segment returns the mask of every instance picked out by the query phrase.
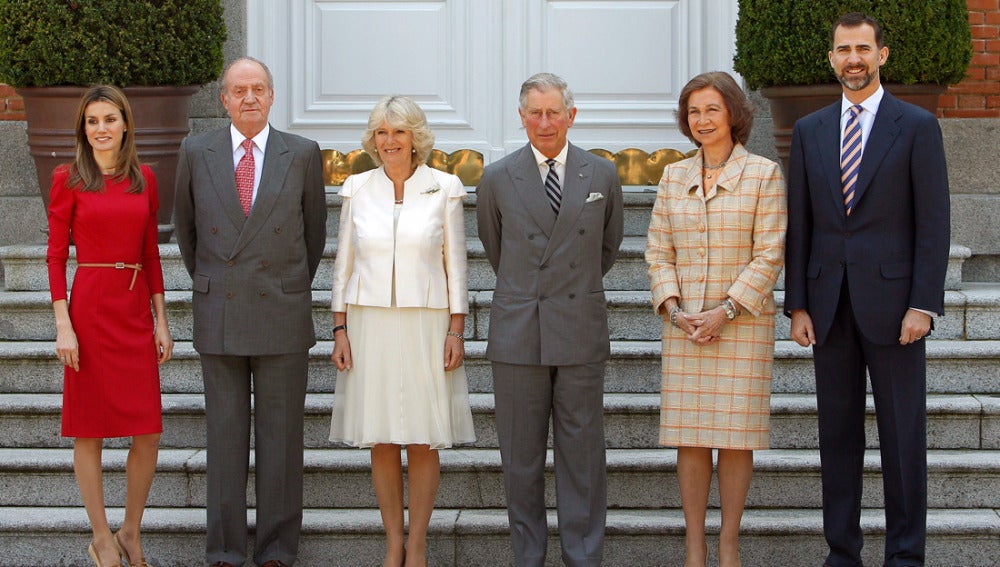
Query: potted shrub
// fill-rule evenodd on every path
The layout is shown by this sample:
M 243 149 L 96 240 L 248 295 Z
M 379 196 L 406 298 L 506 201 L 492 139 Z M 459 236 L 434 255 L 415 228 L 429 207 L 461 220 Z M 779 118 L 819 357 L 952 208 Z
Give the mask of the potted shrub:
M 866 13 L 880 23 L 890 54 L 881 71 L 882 85 L 896 96 L 936 113 L 938 96 L 950 85 L 962 81 L 972 55 L 971 34 L 966 0 L 923 0 L 916 2 L 881 0 L 830 0 L 822 3 L 809 0 L 739 0 L 739 17 L 736 28 L 736 53 L 734 57 L 734 69 L 743 76 L 748 88 L 759 91 L 770 101 L 777 151 L 786 167 L 792 127 L 798 118 L 833 102 L 841 95 L 841 88 L 832 71 L 827 56 L 830 46 L 830 26 L 841 14 L 854 11 Z
M 0 81 L 14 86 L 25 101 L 29 145 L 36 164 L 43 201 L 47 205 L 51 171 L 56 165 L 72 160 L 74 153 L 74 119 L 79 98 L 87 87 L 101 82 L 123 87 L 134 112 L 137 147 L 141 160 L 151 165 L 157 177 L 161 203 L 158 216 L 161 242 L 170 238 L 176 156 L 181 141 L 188 133 L 189 98 L 204 84 L 216 80 L 222 69 L 226 30 L 220 0 L 0 0 Z

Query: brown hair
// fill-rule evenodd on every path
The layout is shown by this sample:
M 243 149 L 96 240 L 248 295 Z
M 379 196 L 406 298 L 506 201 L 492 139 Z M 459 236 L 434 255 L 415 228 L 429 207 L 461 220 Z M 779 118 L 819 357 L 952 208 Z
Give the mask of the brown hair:
M 97 192 L 102 191 L 105 185 L 103 175 L 94 157 L 92 148 L 86 134 L 86 110 L 89 105 L 96 102 L 106 102 L 118 108 L 122 115 L 125 129 L 115 164 L 114 181 L 128 179 L 130 184 L 129 193 L 141 193 L 145 187 L 145 180 L 141 173 L 140 163 L 135 146 L 135 130 L 132 112 L 127 99 L 123 92 L 114 86 L 106 85 L 96 85 L 87 90 L 81 98 L 77 113 L 75 130 L 76 136 L 75 160 L 69 164 L 69 186 L 78 190 Z
M 834 23 L 831 28 L 830 35 L 830 40 L 831 50 L 835 47 L 833 43 L 836 31 L 839 27 L 854 28 L 867 24 L 873 28 L 877 47 L 879 49 L 885 46 L 882 29 L 877 21 L 871 17 L 863 13 L 857 12 L 850 12 L 840 16 Z
M 715 71 L 700 74 L 691 79 L 683 88 L 680 95 L 678 109 L 676 113 L 678 124 L 683 134 L 699 147 L 701 144 L 693 137 L 687 116 L 690 96 L 696 91 L 707 88 L 712 88 L 721 94 L 728 113 L 733 141 L 746 144 L 750 134 L 753 123 L 753 114 L 754 110 L 744 92 L 729 73 Z

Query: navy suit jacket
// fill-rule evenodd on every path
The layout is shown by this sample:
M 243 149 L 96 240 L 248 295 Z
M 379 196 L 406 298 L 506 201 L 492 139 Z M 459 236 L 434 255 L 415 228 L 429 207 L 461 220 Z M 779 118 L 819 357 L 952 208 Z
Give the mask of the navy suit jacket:
M 818 344 L 822 345 L 832 324 L 845 276 L 857 324 L 867 340 L 883 345 L 898 344 L 902 319 L 909 307 L 943 314 L 945 276 L 950 248 L 950 205 L 947 173 L 941 130 L 935 115 L 885 93 L 863 151 L 857 189 L 857 201 L 850 217 L 845 214 L 840 177 L 840 129 L 841 101 L 804 117 L 795 123 L 790 151 L 787 194 L 789 219 L 786 240 L 785 313 L 805 308 L 811 316 Z

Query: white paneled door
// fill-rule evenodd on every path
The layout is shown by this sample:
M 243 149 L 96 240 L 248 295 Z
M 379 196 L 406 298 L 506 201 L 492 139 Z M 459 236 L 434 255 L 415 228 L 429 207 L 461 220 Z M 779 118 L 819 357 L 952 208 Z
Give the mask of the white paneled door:
M 248 53 L 267 62 L 275 76 L 276 100 L 270 117 L 273 126 L 317 140 L 322 148 L 346 151 L 358 148 L 369 110 L 383 94 L 406 94 L 423 106 L 437 140 L 434 146 L 447 152 L 465 148 L 479 150 L 490 163 L 527 141 L 516 112 L 520 82 L 537 71 L 551 71 L 565 78 L 574 92 L 579 113 L 569 139 L 586 149 L 603 148 L 612 151 L 633 147 L 649 151 L 661 148 L 691 149 L 691 143 L 679 133 L 674 115 L 680 90 L 689 77 L 707 70 L 731 71 L 737 0 L 400 0 L 368 1 L 326 0 L 248 0 Z

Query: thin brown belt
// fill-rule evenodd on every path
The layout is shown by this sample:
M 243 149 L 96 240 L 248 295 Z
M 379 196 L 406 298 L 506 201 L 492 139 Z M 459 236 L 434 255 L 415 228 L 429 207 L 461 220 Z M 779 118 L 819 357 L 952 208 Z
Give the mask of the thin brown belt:
M 104 268 L 127 269 L 133 270 L 133 275 L 129 288 L 130 292 L 133 288 L 138 274 L 142 269 L 142 265 L 139 263 L 132 264 L 121 262 L 115 263 L 78 263 L 77 266 L 84 268 Z

